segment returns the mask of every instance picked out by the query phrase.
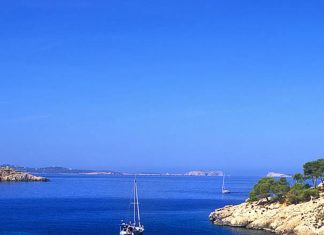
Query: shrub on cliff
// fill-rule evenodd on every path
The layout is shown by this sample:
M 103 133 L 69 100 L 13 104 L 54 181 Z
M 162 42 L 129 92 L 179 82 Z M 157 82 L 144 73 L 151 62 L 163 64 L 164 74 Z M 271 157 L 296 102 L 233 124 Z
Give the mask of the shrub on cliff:
M 295 183 L 286 195 L 287 203 L 290 204 L 297 204 L 303 202 L 305 202 L 311 200 L 311 198 L 317 198 L 319 197 L 319 193 L 318 189 L 310 188 L 311 187 L 307 184 L 303 184 Z
M 280 178 L 279 180 L 275 180 L 274 178 L 265 177 L 261 179 L 260 179 L 253 189 L 250 193 L 249 198 L 250 201 L 254 201 L 262 199 L 266 199 L 268 202 L 273 201 L 281 200 L 283 198 L 284 194 L 288 192 L 290 188 L 289 184 L 285 178 Z

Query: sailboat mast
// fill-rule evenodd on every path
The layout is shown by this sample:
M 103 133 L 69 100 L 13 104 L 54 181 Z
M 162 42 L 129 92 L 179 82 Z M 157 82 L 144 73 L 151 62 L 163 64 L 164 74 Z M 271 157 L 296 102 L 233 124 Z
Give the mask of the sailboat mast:
M 224 190 L 224 185 L 225 173 L 223 171 L 223 179 L 222 190 Z
M 134 225 L 136 225 L 136 177 L 135 175 L 134 184 Z
M 137 183 L 136 185 L 136 199 L 137 211 L 138 225 L 141 226 L 140 219 L 140 211 L 138 197 L 138 192 Z

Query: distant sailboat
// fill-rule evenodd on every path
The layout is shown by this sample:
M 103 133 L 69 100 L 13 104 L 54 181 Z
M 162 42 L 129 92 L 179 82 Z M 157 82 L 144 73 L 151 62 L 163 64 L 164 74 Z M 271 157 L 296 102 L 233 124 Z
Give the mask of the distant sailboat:
M 134 220 L 132 224 L 132 222 L 126 223 L 122 222 L 120 226 L 120 235 L 142 235 L 144 232 L 144 227 L 145 226 L 141 225 L 140 218 L 140 211 L 138 199 L 138 194 L 136 178 L 134 180 L 134 203 L 133 201 L 134 207 Z
M 223 173 L 223 177 L 222 188 L 222 194 L 225 194 L 230 193 L 230 190 L 225 188 L 225 173 Z

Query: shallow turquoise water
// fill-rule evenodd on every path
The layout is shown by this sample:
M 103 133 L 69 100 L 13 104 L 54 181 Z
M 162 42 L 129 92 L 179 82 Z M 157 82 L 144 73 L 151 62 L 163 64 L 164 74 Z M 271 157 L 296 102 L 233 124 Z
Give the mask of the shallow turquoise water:
M 133 177 L 93 176 L 67 176 L 51 175 L 49 183 L 0 183 L 0 234 L 106 234 L 111 235 L 118 234 L 118 226 L 121 219 L 130 220 L 132 212 L 131 203 Z M 233 191 L 230 195 L 220 195 L 221 177 L 139 177 L 138 182 L 142 221 L 146 228 L 145 235 L 162 234 L 179 235 L 186 234 L 199 235 L 203 234 L 220 235 L 256 234 L 263 235 L 268 233 L 225 227 L 215 226 L 208 221 L 208 215 L 214 209 L 229 204 L 236 204 L 245 200 L 250 189 L 257 179 L 253 177 L 231 177 L 227 179 L 227 186 Z

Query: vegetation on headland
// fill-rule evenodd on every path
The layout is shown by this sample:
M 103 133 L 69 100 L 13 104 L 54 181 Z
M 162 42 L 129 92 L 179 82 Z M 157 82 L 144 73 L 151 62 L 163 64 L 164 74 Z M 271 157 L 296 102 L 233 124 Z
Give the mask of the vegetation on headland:
M 309 201 L 313 198 L 318 198 L 320 195 L 320 190 L 323 190 L 324 170 L 324 159 L 319 159 L 314 161 L 308 162 L 303 165 L 303 174 L 298 173 L 293 176 L 294 183 L 291 187 L 289 183 L 286 178 L 281 178 L 278 180 L 269 177 L 265 177 L 259 180 L 250 193 L 249 197 L 249 201 L 256 201 L 264 199 L 268 202 L 276 202 L 278 201 L 282 203 L 293 204 L 297 204 L 303 202 Z M 318 189 L 317 184 L 320 179 L 322 187 Z M 312 185 L 307 184 L 307 180 L 311 180 Z

